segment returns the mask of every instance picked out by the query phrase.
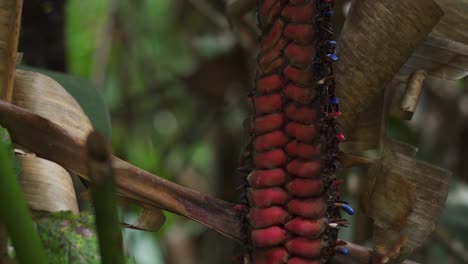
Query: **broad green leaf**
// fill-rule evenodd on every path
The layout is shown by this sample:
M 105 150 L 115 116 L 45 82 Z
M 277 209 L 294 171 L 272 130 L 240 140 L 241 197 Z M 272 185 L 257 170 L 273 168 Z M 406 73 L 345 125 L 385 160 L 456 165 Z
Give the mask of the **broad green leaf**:
M 105 100 L 100 92 L 91 81 L 83 78 L 63 73 L 57 72 L 21 65 L 20 64 L 19 69 L 27 70 L 41 73 L 54 79 L 68 91 L 80 105 L 90 120 L 95 129 L 109 138 L 111 129 L 109 112 Z

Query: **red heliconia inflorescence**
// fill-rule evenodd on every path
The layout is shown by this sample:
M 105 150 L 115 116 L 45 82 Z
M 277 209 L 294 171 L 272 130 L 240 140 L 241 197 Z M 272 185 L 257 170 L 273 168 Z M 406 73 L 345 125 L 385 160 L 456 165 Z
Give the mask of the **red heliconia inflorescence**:
M 338 182 L 335 178 L 335 172 L 339 165 L 337 161 L 338 145 L 345 138 L 338 130 L 335 122 L 340 115 L 334 84 L 332 63 L 339 59 L 334 55 L 335 45 L 330 19 L 333 14 L 333 2 L 325 0 L 259 0 L 258 17 L 260 29 L 262 33 L 255 88 L 250 94 L 254 107 L 255 115 L 252 123 L 250 147 L 249 152 L 251 168 L 247 177 L 244 203 L 247 209 L 245 219 L 249 257 L 252 264 L 264 264 L 287 263 L 291 264 L 310 263 L 327 263 L 336 252 L 344 254 L 349 252 L 344 248 L 336 248 L 338 227 L 345 222 L 340 216 L 340 208 L 351 214 L 353 209 L 340 199 L 337 190 Z

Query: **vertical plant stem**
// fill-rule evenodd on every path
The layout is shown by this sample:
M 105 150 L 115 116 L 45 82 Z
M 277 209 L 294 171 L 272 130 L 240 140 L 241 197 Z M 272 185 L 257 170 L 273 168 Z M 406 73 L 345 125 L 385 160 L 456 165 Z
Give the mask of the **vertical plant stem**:
M 115 183 L 111 161 L 111 156 L 108 147 L 106 139 L 94 131 L 88 136 L 87 145 L 88 171 L 91 181 L 91 191 L 96 217 L 96 226 L 99 240 L 99 244 L 102 262 L 104 264 L 117 264 L 124 263 L 123 246 L 121 229 L 117 211 L 117 196 L 115 192 Z
M 8 235 L 6 231 L 6 228 L 4 224 L 0 223 L 0 264 L 8 264 L 10 259 L 9 260 L 8 249 Z
M 4 142 L 0 140 L 0 223 L 4 224 L 15 248 L 17 258 L 20 263 L 28 264 L 31 263 L 39 264 L 46 263 L 46 258 L 44 253 L 38 236 L 34 228 L 22 194 L 18 185 L 7 148 Z
M 16 66 L 17 56 L 17 51 L 21 19 L 23 0 L 0 0 L 0 19 L 7 25 L 1 27 L 0 32 L 0 40 L 3 44 L 0 48 L 0 99 L 11 102 L 12 98 L 13 90 L 14 74 Z

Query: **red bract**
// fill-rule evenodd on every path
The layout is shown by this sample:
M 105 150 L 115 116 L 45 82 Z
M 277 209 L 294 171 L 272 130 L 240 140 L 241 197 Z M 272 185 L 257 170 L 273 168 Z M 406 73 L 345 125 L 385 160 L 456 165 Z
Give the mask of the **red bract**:
M 322 198 L 315 198 L 313 199 L 293 199 L 288 202 L 287 207 L 288 211 L 292 214 L 307 218 L 313 219 L 317 219 L 324 216 L 327 206 L 325 202 Z
M 335 188 L 337 182 L 334 177 L 337 161 L 338 142 L 343 139 L 336 126 L 335 119 L 339 117 L 338 100 L 336 96 L 331 66 L 332 62 L 338 59 L 333 53 L 334 47 L 326 43 L 335 43 L 326 39 L 332 35 L 329 14 L 332 14 L 332 4 L 323 0 L 287 0 L 283 1 L 271 0 L 261 0 L 258 12 L 261 33 L 260 48 L 255 85 L 255 90 L 251 95 L 255 110 L 250 151 L 252 171 L 247 177 L 248 189 L 246 189 L 248 210 L 246 227 L 249 233 L 249 253 L 253 264 L 273 264 L 277 263 L 302 264 L 317 264 L 330 259 L 335 251 L 338 224 L 331 219 L 341 219 L 335 204 L 339 198 Z
M 286 185 L 286 189 L 293 195 L 297 196 L 298 197 L 309 197 L 318 196 L 322 194 L 324 189 L 324 184 L 322 180 L 320 179 L 304 179 L 296 178 L 291 181 Z
M 254 160 L 256 168 L 260 169 L 275 168 L 279 167 L 285 164 L 287 158 L 286 155 L 283 150 L 277 149 L 278 150 L 266 151 L 268 152 L 257 153 L 254 158 Z
M 259 94 L 261 94 L 270 93 L 281 89 L 283 82 L 280 77 L 281 76 L 275 75 L 270 75 L 257 80 L 256 83 L 256 89 Z
M 281 207 L 275 206 L 277 207 L 270 207 L 261 209 L 257 208 L 250 210 L 249 216 L 251 225 L 257 228 L 262 228 L 274 225 L 284 224 L 289 216 L 287 211 L 286 211 Z
M 268 95 L 255 97 L 255 109 L 258 114 L 271 113 L 273 113 L 281 110 L 282 108 L 282 100 L 280 95 L 278 94 L 271 94 L 273 95 Z
M 255 118 L 254 131 L 257 134 L 261 134 L 279 129 L 283 124 L 284 120 L 284 118 L 282 114 L 276 113 L 278 114 L 271 114 L 259 117 Z
M 282 247 L 275 247 L 277 248 L 273 248 L 254 251 L 253 258 L 254 263 L 259 264 L 282 264 L 286 262 L 289 256 L 286 250 Z
M 255 189 L 258 188 L 270 187 L 274 186 L 278 186 L 282 185 L 286 182 L 287 178 L 286 174 L 283 169 L 274 169 L 270 170 L 258 170 L 251 173 L 248 177 L 248 181 L 250 186 Z
M 285 128 L 286 132 L 290 137 L 300 141 L 303 142 L 310 142 L 316 139 L 317 131 L 316 125 L 305 125 L 298 123 L 293 122 L 289 122 L 286 126 Z
M 313 220 L 305 218 L 299 217 L 297 217 L 293 219 L 286 223 L 285 228 L 290 232 L 297 235 L 301 236 L 312 237 L 317 236 L 317 234 L 320 234 L 326 229 L 327 225 L 327 220 L 323 218 L 320 218 L 316 220 Z
M 275 187 L 277 188 L 259 189 L 260 190 L 253 189 L 249 191 L 249 200 L 251 205 L 257 207 L 266 207 L 274 205 L 283 205 L 287 202 L 288 198 L 288 196 L 286 192 L 281 188 Z
M 278 226 L 267 227 L 269 228 L 252 230 L 251 235 L 251 240 L 254 246 L 257 247 L 266 247 L 279 245 L 286 241 L 287 240 L 289 236 L 287 232 L 282 228 Z
M 310 258 L 316 258 L 320 257 L 322 248 L 324 247 L 324 244 L 321 238 L 313 240 L 301 237 L 290 239 L 285 245 L 289 253 L 292 254 L 303 257 Z
M 254 141 L 254 149 L 257 151 L 269 150 L 270 149 L 283 146 L 288 142 L 288 138 L 286 136 L 282 131 L 278 130 L 259 136 L 256 137 Z

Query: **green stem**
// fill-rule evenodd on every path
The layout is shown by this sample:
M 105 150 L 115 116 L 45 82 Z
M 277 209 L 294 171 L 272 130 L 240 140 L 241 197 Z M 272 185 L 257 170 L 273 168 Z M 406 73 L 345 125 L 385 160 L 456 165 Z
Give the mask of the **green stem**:
M 106 139 L 97 133 L 93 132 L 88 138 L 87 144 L 88 166 L 88 170 L 91 181 L 91 191 L 96 217 L 96 225 L 99 242 L 102 264 L 124 264 L 123 244 L 122 233 L 117 211 L 117 196 L 115 192 L 115 183 L 111 161 L 111 156 L 109 152 Z
M 8 234 L 7 234 L 5 225 L 0 223 L 0 264 L 6 264 L 10 263 L 10 258 L 8 252 Z
M 46 258 L 40 241 L 32 222 L 29 212 L 26 206 L 25 201 L 21 192 L 10 160 L 10 156 L 7 148 L 4 142 L 0 140 L 0 222 L 4 223 L 14 246 L 17 258 L 20 263 L 28 264 L 30 263 L 41 264 L 46 263 Z

